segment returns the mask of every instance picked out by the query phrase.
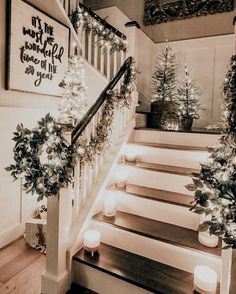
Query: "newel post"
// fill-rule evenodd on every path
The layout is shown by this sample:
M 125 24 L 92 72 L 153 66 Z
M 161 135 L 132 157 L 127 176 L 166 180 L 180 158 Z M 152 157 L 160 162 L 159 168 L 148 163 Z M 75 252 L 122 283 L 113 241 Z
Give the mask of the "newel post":
M 65 294 L 70 287 L 69 282 L 69 273 L 67 267 L 67 252 L 69 240 L 69 234 L 71 225 L 72 203 L 71 186 L 67 188 L 61 189 L 58 195 L 48 197 L 47 202 L 47 216 L 46 255 L 46 271 L 42 274 L 41 289 L 41 294 Z
M 222 259 L 221 278 L 221 285 L 220 294 L 235 294 L 236 292 L 236 249 L 232 249 L 230 248 L 228 249 L 223 249 L 222 252 Z

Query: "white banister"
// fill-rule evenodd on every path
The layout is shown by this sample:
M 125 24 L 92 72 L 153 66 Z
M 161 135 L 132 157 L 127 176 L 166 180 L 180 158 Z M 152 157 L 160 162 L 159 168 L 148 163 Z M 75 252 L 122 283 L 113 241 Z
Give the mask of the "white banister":
M 71 200 L 69 197 L 70 193 L 70 189 L 61 189 L 60 194 L 54 197 L 48 197 L 47 202 L 47 234 L 46 238 L 47 242 L 47 247 L 46 270 L 42 276 L 42 288 L 41 290 L 42 294 L 49 294 L 53 293 L 58 294 L 63 294 L 67 292 L 68 288 L 68 281 L 69 275 L 66 264 L 66 254 L 68 247 L 70 225 L 71 223 Z
M 105 65 L 105 61 L 104 52 L 101 48 L 100 53 L 101 51 L 100 60 L 100 70 L 101 74 L 105 75 L 104 74 Z
M 88 36 L 87 51 L 87 59 L 90 64 L 92 64 L 92 57 L 93 51 L 92 36 L 92 31 L 90 31 L 88 32 Z
M 94 44 L 93 49 L 94 47 L 93 51 L 94 49 L 94 66 L 97 70 L 98 68 L 98 57 L 99 59 L 98 54 L 98 48 L 97 44 L 98 40 L 98 37 L 95 33 L 94 38 Z
M 107 61 L 106 65 L 107 65 L 106 75 L 108 80 L 112 79 L 111 78 L 111 69 L 110 71 L 111 67 L 111 49 L 109 48 L 108 47 L 106 51 L 107 55 Z

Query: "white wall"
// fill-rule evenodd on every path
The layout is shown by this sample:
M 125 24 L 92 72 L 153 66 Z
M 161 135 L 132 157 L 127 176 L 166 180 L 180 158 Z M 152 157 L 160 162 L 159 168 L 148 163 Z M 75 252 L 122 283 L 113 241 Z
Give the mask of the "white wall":
M 201 95 L 200 98 L 201 107 L 205 109 L 200 111 L 200 120 L 194 120 L 194 127 L 205 127 L 220 121 L 221 111 L 220 107 L 221 103 L 221 91 L 228 63 L 234 50 L 234 34 L 228 35 L 187 40 L 174 42 L 170 42 L 170 45 L 176 53 L 176 59 L 178 67 L 178 71 L 177 80 L 182 80 L 184 63 L 187 63 L 200 88 Z M 162 44 L 155 44 L 152 56 L 152 72 L 153 72 L 156 60 L 156 56 L 160 53 L 164 45 Z
M 22 193 L 23 206 L 21 212 L 21 202 L 20 204 L 21 195 L 20 182 L 17 181 L 13 183 L 9 173 L 5 171 L 5 167 L 13 162 L 13 154 L 12 150 L 14 143 L 11 139 L 18 123 L 24 123 L 24 125 L 30 128 L 34 127 L 37 120 L 47 113 L 56 114 L 58 104 L 62 99 L 59 97 L 53 97 L 11 90 L 7 91 L 4 89 L 5 71 L 5 34 L 6 0 L 2 0 L 0 3 L 0 134 L 1 138 L 0 149 L 0 214 L 1 218 L 0 225 L 0 248 L 15 239 L 23 233 L 24 229 L 24 220 L 27 220 L 32 214 L 37 206 L 42 204 L 37 202 L 37 195 L 26 194 Z M 85 62 L 86 76 L 86 81 L 88 88 L 88 97 L 91 104 L 95 100 L 107 84 L 107 80 L 97 72 L 89 65 Z M 53 10 L 50 5 L 56 5 L 54 0 L 48 1 L 48 10 Z M 21 213 L 23 219 L 22 224 L 20 217 Z M 44 8 L 47 8 L 44 1 Z M 60 9 L 56 12 L 59 13 Z
M 97 10 L 96 12 L 100 17 L 105 18 L 111 24 L 120 31 L 127 36 L 128 43 L 127 45 L 128 51 L 128 55 L 134 57 L 136 61 L 136 65 L 138 73 L 137 77 L 138 83 L 139 100 L 142 100 L 142 109 L 149 109 L 149 103 L 145 97 L 149 97 L 150 93 L 150 79 L 152 67 L 151 64 L 152 60 L 152 56 L 151 54 L 153 50 L 154 42 L 140 29 L 125 27 L 125 23 L 129 22 L 130 20 L 120 9 L 114 6 L 108 8 Z
M 205 127 L 220 121 L 221 111 L 220 107 L 221 89 L 229 60 L 233 53 L 234 43 L 234 34 L 192 39 L 180 41 L 170 42 L 170 46 L 173 48 L 177 55 L 178 73 L 177 79 L 180 80 L 182 78 L 184 62 L 187 62 L 192 71 L 192 73 L 198 82 L 201 91 L 200 102 L 203 109 L 200 113 L 201 119 L 194 121 L 194 127 Z M 162 51 L 163 43 L 156 44 L 141 30 L 136 29 L 135 36 L 135 57 L 137 61 L 138 75 L 138 85 L 139 99 L 142 102 L 139 111 L 150 111 L 151 79 L 155 64 L 157 55 Z M 132 29 L 123 26 L 129 19 L 119 8 L 113 6 L 111 7 L 97 10 L 98 15 L 104 18 L 122 32 L 128 36 L 128 40 L 130 40 L 129 34 Z M 134 46 L 133 38 L 132 40 L 128 46 Z

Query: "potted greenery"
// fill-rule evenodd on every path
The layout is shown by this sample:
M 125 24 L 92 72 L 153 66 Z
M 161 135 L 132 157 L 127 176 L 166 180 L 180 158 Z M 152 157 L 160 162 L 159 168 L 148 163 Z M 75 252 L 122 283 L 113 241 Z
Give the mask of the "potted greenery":
M 181 123 L 182 129 L 187 130 L 191 130 L 193 122 L 193 119 L 197 119 L 199 118 L 199 114 L 198 113 L 200 105 L 199 100 L 199 89 L 195 82 L 192 78 L 188 68 L 186 64 L 185 63 L 184 70 L 184 77 L 180 84 L 179 88 L 177 90 L 177 94 L 179 114 L 180 119 Z
M 165 123 L 167 116 L 170 120 L 170 116 L 171 116 L 177 113 L 176 108 L 175 94 L 176 86 L 176 72 L 175 55 L 172 51 L 172 48 L 169 46 L 167 40 L 164 51 L 157 57 L 157 63 L 152 78 L 152 91 L 153 93 L 151 101 L 151 127 L 155 127 L 158 128 L 166 125 Z

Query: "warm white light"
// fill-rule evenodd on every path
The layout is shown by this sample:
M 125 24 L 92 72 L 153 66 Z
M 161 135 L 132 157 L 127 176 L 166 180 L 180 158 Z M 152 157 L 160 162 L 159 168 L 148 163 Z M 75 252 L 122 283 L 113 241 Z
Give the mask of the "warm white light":
M 137 158 L 137 156 L 136 152 L 131 150 L 132 151 L 127 151 L 125 155 L 125 160 L 128 162 L 136 162 Z
M 195 290 L 200 291 L 204 291 L 207 293 L 211 294 L 215 294 L 216 293 L 217 283 L 217 274 L 214 270 L 209 267 L 201 265 L 199 265 L 195 267 L 194 272 L 194 286 Z
M 100 244 L 101 236 L 100 232 L 95 230 L 86 230 L 83 237 L 83 243 L 86 250 L 95 251 L 97 250 Z
M 125 188 L 127 179 L 128 178 L 128 174 L 126 169 L 121 167 L 119 168 L 115 171 L 115 181 L 118 188 Z
M 110 217 L 115 216 L 116 212 L 117 202 L 116 197 L 113 196 L 109 196 L 104 199 L 103 208 L 103 214 L 108 217 Z
M 199 232 L 198 235 L 198 239 L 200 243 L 208 247 L 216 247 L 218 246 L 219 238 L 219 237 L 214 235 L 210 235 L 208 231 L 204 232 Z

